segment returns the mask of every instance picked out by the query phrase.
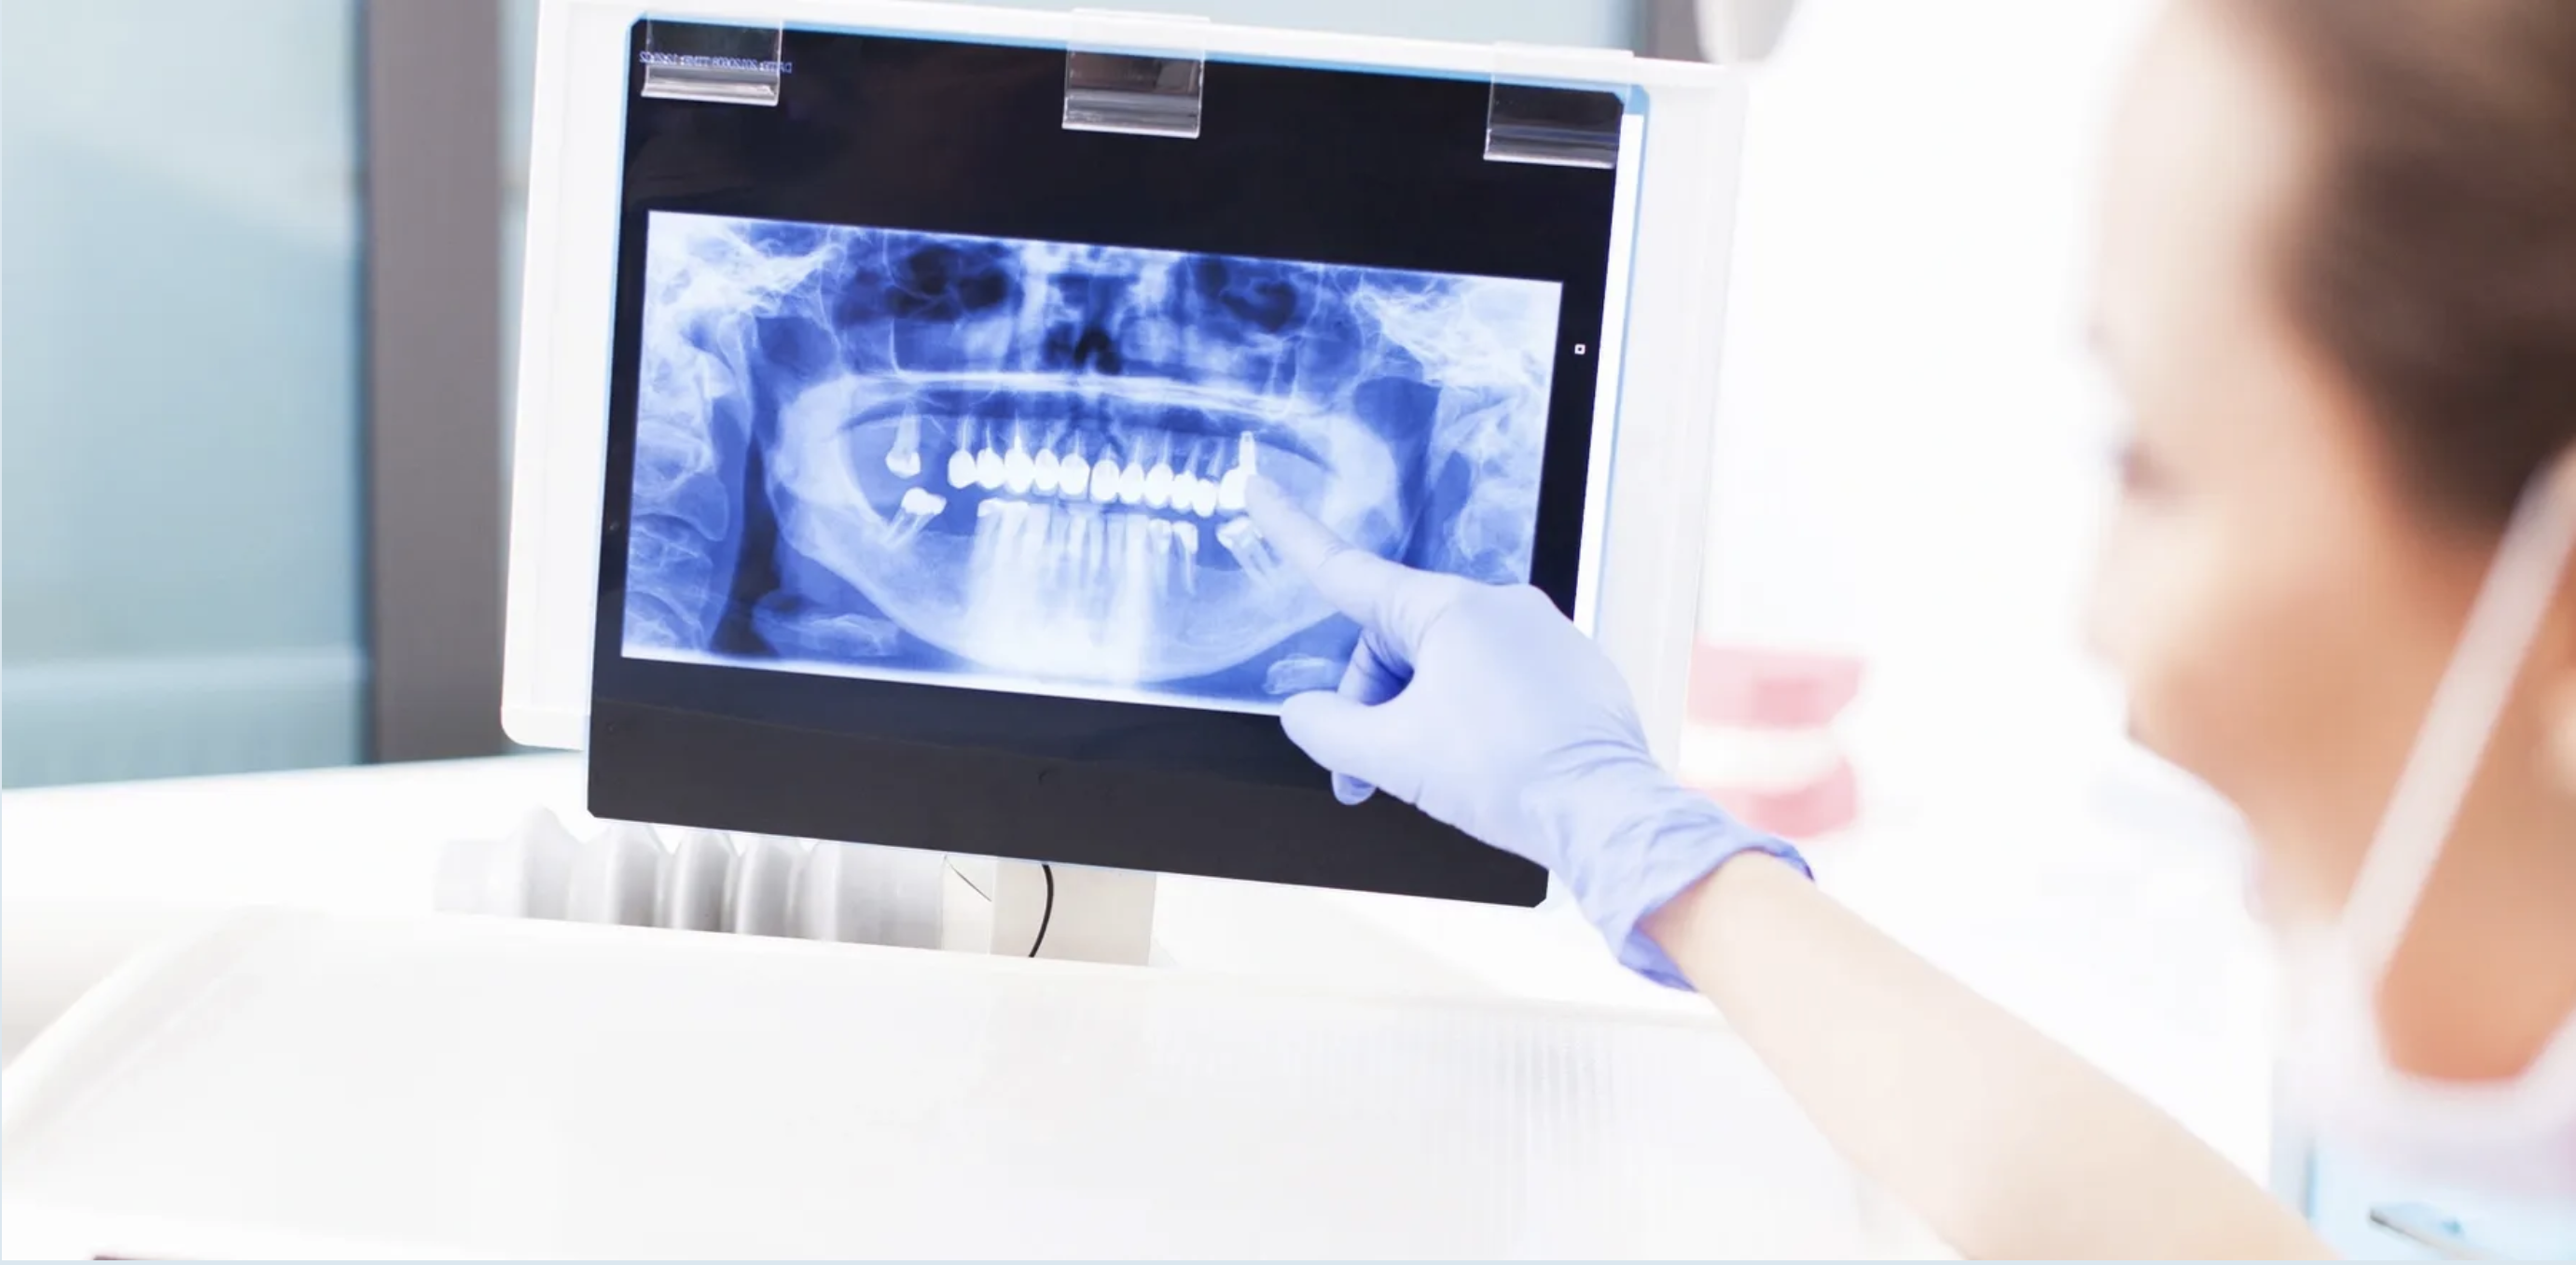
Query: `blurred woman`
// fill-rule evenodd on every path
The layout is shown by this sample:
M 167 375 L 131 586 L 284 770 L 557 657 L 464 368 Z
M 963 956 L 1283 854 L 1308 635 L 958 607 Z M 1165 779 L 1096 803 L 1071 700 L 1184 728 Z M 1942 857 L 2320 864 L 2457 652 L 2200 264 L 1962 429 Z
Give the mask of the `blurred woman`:
M 2118 512 L 2096 584 L 2096 642 L 2127 681 L 2136 738 L 2234 800 L 2260 844 L 2262 904 L 2289 966 L 2289 1088 L 2321 1128 L 2453 1180 L 2576 1198 L 2576 595 L 2563 579 L 2576 525 L 2576 10 L 2570 0 L 2176 0 L 2142 51 L 2114 130 L 2096 274 L 2096 337 L 2133 417 Z M 1342 690 L 1292 699 L 1285 725 L 1352 801 L 1380 788 L 1556 872 L 1631 967 L 1711 997 L 1846 1154 L 1971 1255 L 2266 1255 L 2322 1252 L 2302 1221 L 2154 1108 L 1883 936 L 1814 888 L 1793 847 L 1744 829 L 1654 766 L 1618 674 L 1538 593 L 1413 572 L 1342 546 L 1265 490 L 1255 509 L 1264 530 L 1366 633 Z

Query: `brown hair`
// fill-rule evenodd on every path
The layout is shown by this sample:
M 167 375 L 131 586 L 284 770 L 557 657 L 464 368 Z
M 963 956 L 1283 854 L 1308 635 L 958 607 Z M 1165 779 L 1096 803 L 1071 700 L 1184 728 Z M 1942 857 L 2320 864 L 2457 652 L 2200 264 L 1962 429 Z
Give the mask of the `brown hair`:
M 2501 524 L 2523 488 L 2555 454 L 2576 442 L 2576 0 L 2233 0 L 2232 6 L 2289 71 L 2308 106 L 2315 150 L 2302 201 L 2287 222 L 2280 283 L 2290 318 L 2370 409 L 2401 472 L 2429 509 L 2446 521 L 2488 530 Z

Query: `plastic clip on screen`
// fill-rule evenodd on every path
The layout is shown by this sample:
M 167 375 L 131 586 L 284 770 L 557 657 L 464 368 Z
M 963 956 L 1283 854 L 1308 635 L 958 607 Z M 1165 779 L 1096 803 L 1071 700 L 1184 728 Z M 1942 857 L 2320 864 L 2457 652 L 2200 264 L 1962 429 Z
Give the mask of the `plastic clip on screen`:
M 1065 51 L 789 29 L 774 109 L 629 93 L 591 749 L 594 810 L 621 817 L 1147 869 L 1529 903 L 1543 876 L 1397 804 L 1343 809 L 1274 721 L 1281 698 L 1337 680 L 1357 631 L 1279 565 L 1241 510 L 1244 484 L 1257 471 L 1363 547 L 1413 564 L 1495 581 L 1532 581 L 1571 609 L 1584 505 L 1600 338 L 1615 171 L 1486 162 L 1487 83 L 1210 60 L 1197 138 L 1067 128 Z

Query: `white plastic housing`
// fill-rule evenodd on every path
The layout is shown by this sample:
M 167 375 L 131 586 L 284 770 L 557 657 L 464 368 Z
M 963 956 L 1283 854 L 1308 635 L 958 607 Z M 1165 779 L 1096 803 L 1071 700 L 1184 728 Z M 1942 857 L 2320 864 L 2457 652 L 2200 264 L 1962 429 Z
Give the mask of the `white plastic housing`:
M 1611 277 L 1611 329 L 1624 325 L 1595 426 L 1610 426 L 1605 512 L 1589 525 L 1578 614 L 1631 681 L 1650 740 L 1667 763 L 1676 757 L 1700 578 L 1707 479 L 1744 101 L 1742 73 L 1721 66 L 1636 59 L 1624 52 L 1475 45 L 1171 21 L 1171 46 L 1238 58 L 1632 90 L 1628 127 L 1642 138 L 1628 148 L 1630 268 Z M 631 0 L 545 0 L 540 13 L 522 308 L 503 709 L 505 731 L 521 744 L 578 749 L 586 744 L 609 387 L 627 47 L 631 25 L 649 11 Z M 893 0 L 696 0 L 649 9 L 653 18 L 878 30 L 939 37 L 1061 44 L 1075 36 L 1076 15 Z M 1152 40 L 1158 19 L 1121 17 L 1121 38 Z

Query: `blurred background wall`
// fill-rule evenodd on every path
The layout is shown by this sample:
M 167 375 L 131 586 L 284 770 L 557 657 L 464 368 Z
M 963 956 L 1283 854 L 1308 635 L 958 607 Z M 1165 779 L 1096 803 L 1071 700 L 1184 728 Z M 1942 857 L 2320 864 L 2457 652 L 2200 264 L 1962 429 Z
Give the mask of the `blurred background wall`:
M 0 0 L 0 644 L 0 783 L 8 786 L 307 766 L 497 751 L 498 625 L 509 393 L 537 4 L 524 0 Z M 1652 0 L 1145 0 L 1125 6 L 1195 12 L 1223 20 L 1469 40 L 1630 47 L 1688 37 L 1687 6 Z
M 0 37 L 0 315 L 7 333 L 0 375 L 0 547 L 0 682 L 6 783 L 341 762 L 360 756 L 366 686 L 359 464 L 362 408 L 358 7 L 345 1 L 9 0 Z

